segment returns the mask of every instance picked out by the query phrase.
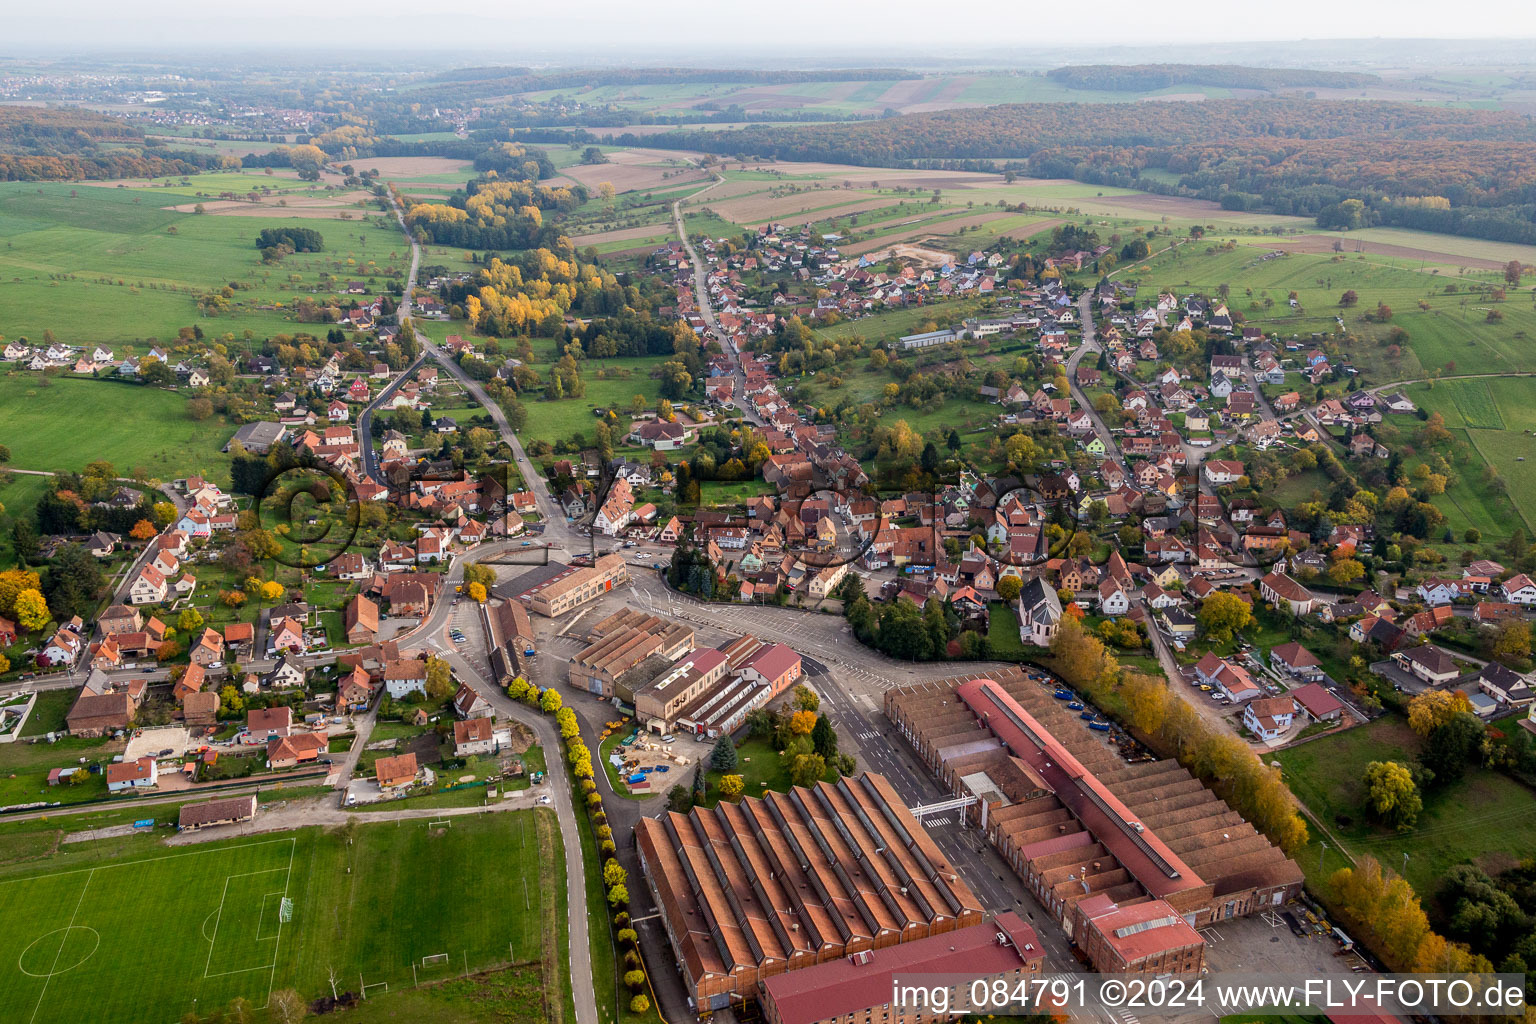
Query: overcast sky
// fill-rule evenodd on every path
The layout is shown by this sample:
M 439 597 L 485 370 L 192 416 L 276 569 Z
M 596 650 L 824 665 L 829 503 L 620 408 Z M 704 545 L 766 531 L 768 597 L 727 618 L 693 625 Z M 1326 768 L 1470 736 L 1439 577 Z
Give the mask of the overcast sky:
M 371 48 L 503 51 L 509 63 L 523 53 L 603 51 L 651 61 L 728 50 L 922 52 L 927 49 L 1115 45 L 1424 36 L 1503 39 L 1536 38 L 1536 4 L 1528 0 L 1473 0 L 1448 9 L 1441 0 L 1291 0 L 1279 6 L 1223 0 L 1097 0 L 1091 3 L 1033 5 L 1016 0 L 975 0 L 950 6 L 925 0 L 772 0 L 762 3 L 727 0 L 584 0 L 578 2 L 455 0 L 268 0 L 246 4 L 217 4 L 201 0 L 59 0 L 31 3 L 8 3 L 0 54 L 23 58 L 37 46 L 75 51 L 193 46 L 241 49 L 319 47 L 357 52 L 359 45 Z

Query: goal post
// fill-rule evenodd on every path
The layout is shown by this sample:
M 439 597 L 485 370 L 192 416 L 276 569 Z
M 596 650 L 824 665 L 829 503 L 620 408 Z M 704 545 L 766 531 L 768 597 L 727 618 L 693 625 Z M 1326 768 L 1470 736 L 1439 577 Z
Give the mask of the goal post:
M 449 956 L 446 952 L 437 954 L 427 955 L 421 958 L 421 966 L 424 968 L 439 964 L 447 963 Z
M 294 903 L 292 899 L 285 896 L 280 900 L 279 923 L 290 923 L 292 919 Z

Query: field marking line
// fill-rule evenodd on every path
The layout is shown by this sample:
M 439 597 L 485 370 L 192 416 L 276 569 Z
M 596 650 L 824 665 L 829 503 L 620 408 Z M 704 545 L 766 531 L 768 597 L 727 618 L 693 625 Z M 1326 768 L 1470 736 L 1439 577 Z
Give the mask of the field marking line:
M 222 921 L 222 911 L 227 891 L 229 876 L 226 876 L 217 913 L 213 938 L 210 942 L 210 948 L 205 968 L 204 979 L 209 977 L 208 971 L 211 967 L 211 959 L 216 946 L 217 935 Z
M 275 982 L 275 972 L 278 961 L 278 955 L 283 927 L 283 923 L 280 914 L 277 934 L 274 939 L 273 956 L 269 976 L 269 984 L 266 999 L 260 1009 L 265 1009 L 270 1002 L 270 995 Z M 294 854 L 296 850 L 296 837 L 289 837 L 290 849 L 290 858 L 283 891 L 283 898 L 286 899 L 291 885 L 291 873 Z
M 0 886 L 23 881 L 37 881 L 86 872 L 93 873 L 98 870 L 107 870 L 153 863 L 164 860 L 213 853 L 225 853 L 287 842 L 291 844 L 295 841 L 290 838 L 284 838 L 249 843 L 233 847 L 209 847 L 132 861 L 128 861 L 92 868 L 81 868 L 36 875 L 20 875 L 0 880 Z
M 73 929 L 85 896 L 96 869 L 91 868 L 69 922 L 65 929 L 59 948 L 39 996 L 29 1023 L 34 1022 L 45 998 L 48 987 L 69 936 Z

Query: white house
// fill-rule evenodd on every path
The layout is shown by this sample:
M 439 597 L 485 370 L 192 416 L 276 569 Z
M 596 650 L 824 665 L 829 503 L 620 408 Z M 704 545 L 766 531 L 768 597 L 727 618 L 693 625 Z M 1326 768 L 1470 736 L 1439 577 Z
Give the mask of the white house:
M 1259 739 L 1267 741 L 1277 739 L 1291 726 L 1295 712 L 1294 703 L 1287 697 L 1269 697 L 1251 701 L 1244 708 L 1242 719 L 1244 726 Z
M 1111 578 L 1102 582 L 1098 588 L 1099 598 L 1099 610 L 1102 615 L 1113 617 L 1123 615 L 1129 611 L 1130 605 L 1129 599 L 1120 584 Z
M 114 793 L 128 790 L 147 789 L 156 786 L 158 781 L 157 761 L 150 757 L 140 757 L 134 761 L 111 764 L 107 767 L 106 778 L 108 791 Z
M 1536 585 L 1527 574 L 1519 574 L 1503 582 L 1501 588 L 1507 602 L 1524 605 L 1531 605 L 1536 604 Z

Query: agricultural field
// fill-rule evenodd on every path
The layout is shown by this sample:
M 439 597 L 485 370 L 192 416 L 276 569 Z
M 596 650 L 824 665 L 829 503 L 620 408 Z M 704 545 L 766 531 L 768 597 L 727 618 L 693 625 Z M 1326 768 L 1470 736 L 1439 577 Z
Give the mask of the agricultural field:
M 79 470 L 92 461 L 107 460 L 125 474 L 166 480 L 196 472 L 222 480 L 229 460 L 219 451 L 236 429 L 218 417 L 200 422 L 192 420 L 185 411 L 186 397 L 175 392 L 127 383 L 71 377 L 40 378 L 36 373 L 17 371 L 0 375 L 0 443 L 10 446 L 12 468 L 56 471 Z M 24 502 L 31 489 L 13 482 L 11 488 L 21 488 Z M 35 505 L 40 490 L 30 498 Z
M 1365 815 L 1362 775 L 1369 761 L 1411 758 L 1419 750 L 1419 737 L 1394 715 L 1369 724 L 1275 752 L 1291 790 L 1353 856 L 1371 855 L 1393 870 L 1405 870 L 1405 876 L 1424 898 L 1432 895 L 1445 870 L 1459 863 L 1476 862 L 1492 873 L 1512 864 L 1509 851 L 1531 849 L 1536 842 L 1536 809 L 1527 790 L 1503 774 L 1472 768 L 1463 780 L 1424 792 L 1424 809 L 1415 827 L 1404 834 L 1374 827 Z M 1403 853 L 1410 855 L 1404 869 Z
M 1263 242 L 1222 251 L 1217 238 L 1164 249 L 1150 260 L 1115 276 L 1152 287 L 1215 293 L 1222 284 L 1231 288 L 1230 303 L 1253 325 L 1284 336 L 1338 332 L 1337 318 L 1367 343 L 1348 353 L 1371 385 L 1422 378 L 1433 368 L 1448 375 L 1536 370 L 1536 352 L 1526 340 L 1536 329 L 1536 308 L 1521 294 L 1496 304 L 1468 291 L 1468 282 L 1502 283 L 1502 275 L 1480 272 L 1450 275 L 1399 258 L 1361 254 L 1294 254 L 1264 259 L 1264 252 L 1276 249 Z M 1368 323 L 1362 317 L 1383 302 L 1393 311 L 1390 323 Z M 1408 333 L 1396 357 L 1389 352 L 1395 327 Z M 1354 308 L 1340 308 L 1341 295 L 1351 289 L 1359 295 Z M 1300 309 L 1290 309 L 1287 301 L 1290 290 L 1297 293 Z M 1496 305 L 1502 319 L 1490 322 L 1486 313 Z
M 119 354 L 148 347 L 148 339 L 172 339 L 180 328 L 196 325 L 212 338 L 227 334 L 240 339 L 248 329 L 257 337 L 316 328 L 299 323 L 290 310 L 298 299 L 332 297 L 347 280 L 364 280 L 381 290 L 408 265 L 409 253 L 394 221 L 375 210 L 348 203 L 319 216 L 298 217 L 293 209 L 226 200 L 239 214 L 212 209 L 221 191 L 235 192 L 286 179 L 234 174 L 197 176 L 189 186 L 171 179 L 165 188 L 23 183 L 0 183 L 0 336 L 39 340 L 47 328 L 63 343 L 126 346 Z M 280 264 L 264 266 L 254 242 L 260 230 L 287 225 L 317 229 L 327 240 L 323 253 L 290 255 Z M 230 312 L 214 317 L 200 315 L 197 297 L 228 285 L 233 289 Z M 277 190 L 275 202 L 298 203 L 307 193 Z M 201 201 L 210 213 L 190 212 Z
M 1464 438 L 1483 462 L 1497 469 L 1515 509 L 1528 532 L 1534 528 L 1532 510 L 1536 508 L 1536 440 L 1536 412 L 1536 377 L 1493 377 L 1462 380 L 1447 380 L 1411 385 L 1406 392 L 1421 408 L 1441 414 L 1451 434 Z M 1452 521 L 1451 526 L 1459 531 L 1465 528 L 1445 505 L 1447 501 L 1466 521 L 1489 537 L 1505 536 L 1511 527 L 1511 517 L 1501 501 L 1487 492 L 1480 466 L 1459 467 L 1456 483 L 1436 502 Z
M 558 831 L 549 812 L 523 811 L 454 818 L 448 823 L 353 824 L 338 830 L 303 829 L 278 838 L 233 840 L 170 850 L 141 840 L 124 856 L 121 846 L 91 843 L 67 846 L 47 862 L 0 867 L 0 973 L 0 1018 L 45 1023 L 89 1019 L 174 1019 L 194 1008 L 205 1014 L 240 997 L 261 1008 L 275 989 L 294 988 L 307 1000 L 329 993 L 332 970 L 339 989 L 354 991 L 366 983 L 371 1004 L 411 990 L 415 980 L 435 982 L 511 962 L 532 963 L 534 983 L 523 987 L 526 1004 L 504 1021 L 558 1020 L 563 1002 L 563 883 Z M 465 901 L 463 885 L 469 879 L 489 898 Z M 125 956 L 124 951 L 153 949 L 154 956 Z M 284 899 L 293 901 L 289 920 L 281 910 Z

